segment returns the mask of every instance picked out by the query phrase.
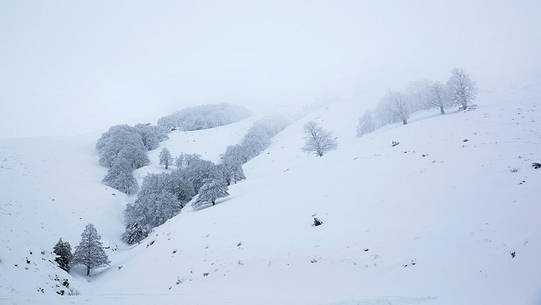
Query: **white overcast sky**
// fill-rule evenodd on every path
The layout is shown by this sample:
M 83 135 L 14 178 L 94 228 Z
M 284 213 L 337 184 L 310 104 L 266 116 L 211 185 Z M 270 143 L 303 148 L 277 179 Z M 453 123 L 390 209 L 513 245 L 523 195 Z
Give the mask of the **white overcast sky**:
M 453 67 L 463 67 L 477 80 L 481 89 L 503 86 L 514 80 L 541 76 L 541 1 L 405 1 L 201 1 L 108 1 L 0 0 L 0 137 L 75 134 L 104 129 L 113 124 L 155 120 L 162 115 L 185 106 L 203 103 L 230 102 L 246 105 L 251 108 L 273 108 L 277 105 L 298 105 L 323 98 L 358 101 L 360 111 L 375 104 L 387 89 L 404 89 L 409 81 L 427 78 L 445 80 Z

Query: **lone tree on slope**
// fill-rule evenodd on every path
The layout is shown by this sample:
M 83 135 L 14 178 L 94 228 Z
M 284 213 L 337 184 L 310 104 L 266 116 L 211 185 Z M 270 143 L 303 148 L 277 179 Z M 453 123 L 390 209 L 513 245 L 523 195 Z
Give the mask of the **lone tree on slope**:
M 387 103 L 388 111 L 390 111 L 391 117 L 394 122 L 398 121 L 402 121 L 403 125 L 407 125 L 411 111 L 411 102 L 405 94 L 399 92 L 389 91 L 384 98 L 385 103 Z
M 304 126 L 305 135 L 306 142 L 302 149 L 307 152 L 313 153 L 317 156 L 321 157 L 327 152 L 331 150 L 336 149 L 338 143 L 333 138 L 331 133 L 318 126 L 315 122 L 311 121 Z
M 60 268 L 68 272 L 70 271 L 71 263 L 73 256 L 71 251 L 71 247 L 69 243 L 70 242 L 63 242 L 61 237 L 53 249 L 53 253 L 57 255 L 58 256 L 54 259 L 58 264 Z
M 170 164 L 171 164 L 173 159 L 170 152 L 167 148 L 163 148 L 161 152 L 159 157 L 160 159 L 160 164 L 163 165 L 164 165 L 165 169 L 168 169 Z
M 461 106 L 462 110 L 466 110 L 470 102 L 474 100 L 477 94 L 477 88 L 474 82 L 470 79 L 469 75 L 465 73 L 462 69 L 454 69 L 446 85 L 450 100 L 457 104 Z
M 442 115 L 445 114 L 445 107 L 449 106 L 450 102 L 448 95 L 446 91 L 446 87 L 441 83 L 439 82 L 435 82 L 430 86 L 428 95 L 429 97 L 429 101 L 430 105 L 434 107 L 438 107 Z
M 100 242 L 101 236 L 97 232 L 96 228 L 92 224 L 88 224 L 81 235 L 81 240 L 80 244 L 76 247 L 73 259 L 73 264 L 80 264 L 86 266 L 86 275 L 90 276 L 91 269 L 107 265 L 110 263 L 107 256 L 104 251 L 101 241 Z
M 221 179 L 208 179 L 203 185 L 200 189 L 198 198 L 192 205 L 195 209 L 205 204 L 210 202 L 214 207 L 216 199 L 223 197 L 229 196 L 227 184 Z

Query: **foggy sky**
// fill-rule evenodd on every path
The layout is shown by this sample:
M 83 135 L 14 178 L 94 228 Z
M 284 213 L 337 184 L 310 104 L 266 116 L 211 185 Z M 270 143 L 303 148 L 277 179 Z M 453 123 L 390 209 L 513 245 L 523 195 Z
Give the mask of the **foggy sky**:
M 358 111 L 373 106 L 388 89 L 404 89 L 409 81 L 428 78 L 445 81 L 451 68 L 464 67 L 483 89 L 501 87 L 516 79 L 541 76 L 541 1 L 203 1 L 50 1 L 0 0 L 0 138 L 39 135 L 69 135 L 104 129 L 117 123 L 154 122 L 160 116 L 188 105 L 224 102 L 241 104 L 253 109 L 284 109 L 321 99 L 358 100 Z

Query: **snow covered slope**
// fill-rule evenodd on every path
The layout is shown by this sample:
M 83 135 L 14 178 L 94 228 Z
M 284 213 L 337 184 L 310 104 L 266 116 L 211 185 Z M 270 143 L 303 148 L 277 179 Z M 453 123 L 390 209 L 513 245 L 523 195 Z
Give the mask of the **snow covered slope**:
M 42 137 L 18 139 L 0 139 L 0 304 L 4 298 L 16 298 L 28 296 L 43 298 L 43 295 L 54 294 L 62 288 L 55 278 L 68 279 L 75 290 L 84 291 L 86 279 L 78 277 L 73 278 L 53 264 L 52 246 L 62 237 L 64 241 L 69 241 L 75 247 L 86 224 L 91 223 L 95 224 L 110 256 L 114 259 L 117 252 L 112 250 L 126 247 L 120 240 L 120 235 L 124 229 L 122 213 L 127 202 L 133 199 L 100 183 L 107 170 L 99 165 L 95 149 L 95 143 L 100 134 L 90 134 L 77 137 Z M 158 163 L 158 154 L 162 147 L 168 147 L 175 155 L 182 152 L 189 153 L 198 153 L 205 157 L 216 162 L 229 144 L 237 144 L 253 122 L 250 118 L 237 123 L 212 129 L 189 132 L 174 132 L 170 134 L 170 139 L 154 151 L 149 152 L 149 156 L 153 163 L 149 166 L 139 169 L 135 174 L 140 181 L 148 172 L 162 170 Z
M 495 104 L 484 99 L 477 110 L 453 113 L 442 116 L 425 113 L 417 115 L 408 126 L 392 125 L 360 138 L 354 137 L 358 114 L 355 105 L 343 104 L 330 105 L 293 124 L 275 137 L 272 146 L 245 166 L 247 180 L 231 187 L 231 196 L 213 207 L 198 211 L 187 208 L 179 215 L 156 229 L 150 237 L 134 248 L 122 247 L 111 255 L 113 262 L 111 268 L 80 285 L 81 296 L 47 298 L 29 294 L 3 298 L 14 304 L 58 303 L 103 304 L 293 304 L 349 305 L 358 304 L 535 304 L 541 303 L 541 227 L 537 218 L 541 211 L 539 188 L 541 184 L 541 169 L 532 168 L 531 163 L 541 161 L 541 103 L 534 101 Z M 303 154 L 303 123 L 313 119 L 338 136 L 338 149 L 320 158 Z M 221 150 L 211 148 L 191 151 L 175 148 L 189 145 L 189 138 L 184 135 L 178 141 L 174 138 L 164 143 L 173 153 L 196 152 L 213 159 Z M 324 222 L 322 226 L 312 227 L 313 214 Z M 151 156 L 152 168 L 158 170 L 156 156 Z M 12 262 L 1 262 L 0 268 L 11 268 Z M 105 220 L 96 220 L 97 230 Z M 56 237 L 51 237 L 43 246 L 55 241 Z M 391 141 L 399 141 L 399 145 L 392 147 Z
M 79 137 L 53 137 L 0 140 L 0 260 L 0 295 L 36 294 L 43 289 L 47 293 L 55 293 L 58 282 L 53 280 L 55 276 L 71 279 L 68 274 L 57 268 L 50 262 L 52 247 L 60 237 L 73 243 L 80 239 L 80 234 L 87 223 L 97 224 L 106 246 L 114 246 L 123 230 L 121 212 L 126 202 L 124 194 L 101 184 L 101 179 L 107 170 L 98 165 L 94 145 L 97 134 Z
M 169 133 L 169 139 L 161 143 L 157 149 L 149 152 L 149 157 L 151 164 L 135 171 L 134 175 L 140 184 L 145 176 L 149 173 L 163 172 L 163 166 L 159 164 L 159 154 L 163 148 L 167 148 L 171 153 L 174 158 L 182 153 L 199 154 L 203 159 L 218 163 L 221 155 L 225 152 L 227 146 L 236 144 L 240 142 L 247 131 L 253 124 L 255 117 L 251 117 L 232 124 L 226 125 L 215 128 L 193 131 L 174 131 Z

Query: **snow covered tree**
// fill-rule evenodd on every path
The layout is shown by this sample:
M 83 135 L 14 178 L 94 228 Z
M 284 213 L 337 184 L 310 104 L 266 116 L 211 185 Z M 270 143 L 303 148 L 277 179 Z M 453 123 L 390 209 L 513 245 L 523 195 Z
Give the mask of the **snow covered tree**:
M 71 267 L 71 263 L 73 256 L 69 242 L 63 242 L 61 237 L 58 242 L 56 244 L 53 249 L 53 253 L 57 255 L 56 259 L 54 260 L 58 263 L 59 267 L 67 272 L 69 272 Z
M 227 184 L 223 180 L 219 179 L 207 179 L 199 191 L 199 195 L 196 201 L 192 205 L 194 208 L 198 208 L 206 204 L 211 203 L 215 206 L 215 200 L 219 198 L 229 196 Z
M 164 223 L 169 219 L 177 215 L 180 211 L 183 208 L 174 195 L 166 191 L 163 191 L 159 193 L 146 194 L 138 197 L 134 204 L 129 206 L 126 212 L 128 223 L 132 223 L 136 222 L 140 225 L 147 226 L 149 230 Z
M 243 164 L 247 162 L 248 160 L 247 156 L 245 155 L 245 151 L 241 145 L 237 144 L 238 145 L 229 145 L 226 149 L 225 153 L 221 156 L 221 158 L 224 163 Z
M 88 224 L 81 235 L 81 240 L 80 244 L 76 248 L 73 257 L 73 264 L 80 264 L 86 266 L 86 275 L 90 276 L 91 269 L 107 265 L 110 263 L 107 256 L 104 251 L 101 241 L 101 236 L 97 232 L 96 228 L 92 224 Z
M 175 159 L 175 166 L 179 169 L 185 169 L 192 165 L 194 162 L 198 162 L 202 160 L 200 155 L 196 154 L 192 154 L 182 153 Z
M 217 166 L 220 172 L 221 172 L 224 180 L 228 186 L 232 184 L 236 184 L 236 183 L 245 179 L 246 179 L 242 166 L 242 164 L 238 163 L 229 162 L 225 162 Z
M 271 143 L 271 138 L 286 127 L 290 123 L 286 118 L 279 116 L 269 116 L 256 121 L 253 125 L 246 133 L 240 145 L 242 149 L 243 158 L 247 160 L 251 159 L 258 155 L 268 147 Z
M 151 230 L 155 227 L 161 225 L 171 218 L 177 215 L 182 210 L 182 205 L 177 199 L 175 195 L 166 190 L 162 190 L 158 192 L 150 192 L 139 194 L 139 196 L 133 204 L 128 204 L 125 213 L 125 219 L 127 226 L 127 230 L 123 239 L 127 242 L 137 242 L 141 240 L 134 236 L 138 235 L 146 237 Z
M 140 226 L 139 223 L 135 222 L 130 224 L 126 227 L 126 230 L 122 235 L 121 239 L 128 244 L 134 244 L 139 242 L 145 238 L 147 237 L 150 232 L 147 228 L 146 226 Z
M 221 156 L 222 162 L 219 166 L 227 185 L 246 179 L 242 167 L 243 163 L 247 162 L 247 157 L 246 159 L 245 153 L 241 145 L 231 145 L 227 147 L 226 152 Z
M 164 165 L 165 169 L 168 169 L 173 159 L 172 158 L 171 154 L 167 148 L 163 148 L 161 152 L 160 153 L 159 160 L 160 158 L 160 164 L 163 165 Z
M 141 137 L 143 143 L 147 150 L 151 150 L 156 149 L 161 141 L 167 139 L 167 134 L 160 129 L 156 126 L 153 126 L 149 124 L 138 124 L 134 126 L 134 127 Z
M 174 195 L 180 203 L 183 206 L 192 199 L 195 194 L 195 191 L 192 184 L 189 180 L 185 171 L 179 170 L 175 170 L 170 173 L 151 174 L 147 175 L 144 179 L 138 196 L 142 196 L 166 191 Z
M 149 163 L 146 153 L 147 150 L 144 144 L 141 136 L 138 132 L 136 128 L 125 125 L 117 125 L 111 127 L 108 131 L 103 134 L 97 142 L 96 147 L 99 156 L 100 165 L 108 167 L 112 167 L 120 152 L 124 150 L 126 155 L 122 158 L 127 158 L 129 152 L 133 152 L 128 156 L 136 157 L 138 160 L 127 160 L 132 164 L 137 165 L 136 169 Z
M 225 103 L 220 104 L 202 105 L 193 107 L 189 107 L 159 119 L 157 124 L 163 129 L 170 130 L 174 128 L 178 128 L 185 131 L 207 129 L 232 123 L 248 117 L 250 113 L 246 108 Z
M 113 165 L 114 166 L 116 161 L 123 160 L 127 161 L 130 165 L 133 170 L 140 168 L 149 164 L 150 162 L 148 157 L 146 151 L 140 148 L 135 147 L 131 144 L 127 144 L 118 154 Z
M 137 182 L 133 176 L 133 168 L 127 159 L 120 158 L 115 161 L 113 166 L 109 169 L 107 174 L 102 181 L 106 185 L 125 193 L 129 195 L 133 194 L 137 191 L 138 187 Z
M 188 177 L 188 173 L 183 170 L 176 169 L 169 173 L 149 174 L 144 179 L 138 197 L 133 204 L 128 204 L 125 211 L 125 221 L 127 225 L 126 230 L 122 237 L 124 241 L 130 244 L 138 242 L 147 236 L 153 228 L 162 224 L 179 213 L 186 203 L 190 201 L 196 193 Z
M 132 174 L 133 170 L 149 164 L 146 145 L 154 145 L 154 143 L 144 143 L 140 132 L 144 129 L 145 133 L 150 131 L 150 126 L 142 125 L 137 125 L 137 128 L 126 125 L 118 125 L 112 127 L 100 137 L 96 145 L 101 165 L 109 167 L 109 171 L 102 181 L 105 184 L 127 194 L 134 194 L 137 190 L 137 183 Z
M 191 182 L 195 191 L 198 192 L 207 179 L 216 179 L 220 178 L 220 173 L 217 167 L 214 163 L 210 161 L 198 158 L 190 161 L 188 165 L 184 170 L 184 174 L 187 179 Z
M 367 110 L 360 119 L 358 123 L 357 130 L 357 136 L 359 137 L 363 135 L 371 132 L 375 130 L 376 128 L 376 124 L 374 121 L 372 113 L 370 110 Z
M 253 126 L 247 133 L 244 137 L 241 144 L 242 145 L 243 153 L 247 160 L 254 158 L 258 155 L 268 147 L 270 146 L 272 136 L 269 131 L 263 126 Z
M 474 100 L 477 94 L 477 89 L 476 85 L 465 72 L 461 69 L 453 69 L 452 74 L 448 80 L 446 85 L 448 94 L 450 100 L 459 105 L 463 110 L 467 110 L 468 104 Z
M 436 107 L 439 108 L 441 115 L 445 114 L 445 108 L 450 105 L 449 101 L 449 98 L 448 98 L 445 86 L 440 82 L 435 82 L 430 86 L 429 91 L 429 103 L 432 107 Z
M 306 142 L 302 149 L 307 152 L 313 153 L 317 156 L 321 157 L 328 151 L 336 149 L 337 143 L 335 139 L 333 138 L 331 133 L 318 126 L 315 122 L 311 121 L 304 125 L 305 137 Z
M 387 108 L 387 111 L 389 111 L 392 122 L 402 121 L 405 126 L 408 122 L 409 117 L 411 112 L 411 108 L 408 100 L 406 96 L 400 92 L 396 92 L 390 91 L 384 96 L 383 101 Z

